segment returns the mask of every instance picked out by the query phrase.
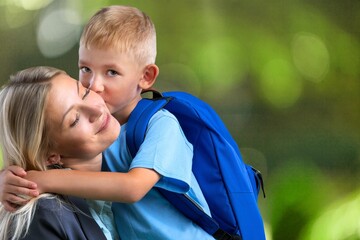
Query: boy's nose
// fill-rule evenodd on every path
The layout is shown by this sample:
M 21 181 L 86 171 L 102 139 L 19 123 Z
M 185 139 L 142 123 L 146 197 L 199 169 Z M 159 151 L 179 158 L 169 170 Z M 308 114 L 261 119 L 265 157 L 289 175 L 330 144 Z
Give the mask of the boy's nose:
M 104 87 L 103 82 L 101 78 L 97 78 L 95 77 L 92 79 L 91 80 L 89 84 L 89 88 L 93 91 L 97 93 L 100 93 L 104 91 Z

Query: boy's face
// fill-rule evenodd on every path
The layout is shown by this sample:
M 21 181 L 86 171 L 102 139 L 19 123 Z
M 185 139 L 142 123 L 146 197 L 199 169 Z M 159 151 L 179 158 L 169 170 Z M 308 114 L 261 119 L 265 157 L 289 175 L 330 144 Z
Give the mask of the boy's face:
M 139 87 L 139 83 L 143 77 L 143 70 L 129 54 L 120 53 L 112 48 L 106 49 L 92 48 L 88 49 L 81 45 L 79 49 L 79 79 L 83 85 L 98 93 L 104 100 L 111 113 L 121 122 L 121 119 L 127 119 L 127 118 L 140 99 L 141 88 Z

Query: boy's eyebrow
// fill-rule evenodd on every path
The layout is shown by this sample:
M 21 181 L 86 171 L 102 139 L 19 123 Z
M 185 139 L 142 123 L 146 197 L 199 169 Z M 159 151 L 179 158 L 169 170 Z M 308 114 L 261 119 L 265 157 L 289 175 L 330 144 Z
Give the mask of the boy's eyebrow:
M 115 64 L 105 64 L 104 67 L 109 68 L 118 68 L 119 66 Z
M 105 63 L 104 68 L 108 69 L 112 69 L 116 71 L 121 75 L 121 71 L 122 72 L 124 71 L 123 67 L 118 64 L 106 64 Z
M 78 65 L 82 65 L 82 64 L 86 63 L 86 62 L 80 59 L 78 61 Z
M 111 63 L 109 64 L 105 64 L 100 67 L 105 68 L 112 69 L 114 68 L 122 70 L 121 66 L 120 66 L 116 64 Z M 78 61 L 78 65 L 81 66 L 81 65 L 85 65 L 85 66 L 89 64 L 87 62 L 80 59 Z

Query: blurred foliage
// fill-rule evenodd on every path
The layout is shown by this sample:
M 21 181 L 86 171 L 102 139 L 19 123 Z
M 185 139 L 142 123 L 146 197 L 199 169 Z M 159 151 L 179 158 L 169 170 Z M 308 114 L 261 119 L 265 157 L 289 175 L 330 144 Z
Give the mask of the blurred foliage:
M 132 5 L 145 11 L 155 23 L 158 36 L 158 63 L 161 72 L 156 85 L 160 90 L 183 90 L 191 92 L 207 101 L 218 111 L 241 148 L 245 160 L 263 172 L 265 179 L 267 198 L 258 200 L 266 223 L 268 239 L 360 239 L 359 213 L 360 145 L 360 1 L 350 0 L 337 1 L 305 0 L 282 1 L 236 0 L 179 1 L 171 0 L 144 1 L 24 0 L 0 0 L 0 82 L 5 83 L 12 72 L 34 65 L 49 65 L 64 69 L 72 76 L 77 77 L 77 42 L 83 25 L 95 11 L 104 6 L 114 4 Z
M 360 239 L 359 228 L 360 204 L 360 193 L 358 190 L 357 192 L 349 194 L 340 200 L 329 206 L 325 207 L 320 213 L 318 217 L 314 218 L 305 230 L 302 235 L 301 239 L 312 240 L 324 239 L 333 240 L 356 240 Z

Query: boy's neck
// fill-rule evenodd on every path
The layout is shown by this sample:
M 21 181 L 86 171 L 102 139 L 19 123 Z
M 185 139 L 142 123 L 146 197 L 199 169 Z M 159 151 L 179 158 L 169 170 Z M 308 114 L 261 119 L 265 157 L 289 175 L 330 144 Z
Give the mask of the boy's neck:
M 120 124 L 121 125 L 125 124 L 128 120 L 130 114 L 124 114 L 120 112 L 117 112 L 112 114 L 115 118 Z

